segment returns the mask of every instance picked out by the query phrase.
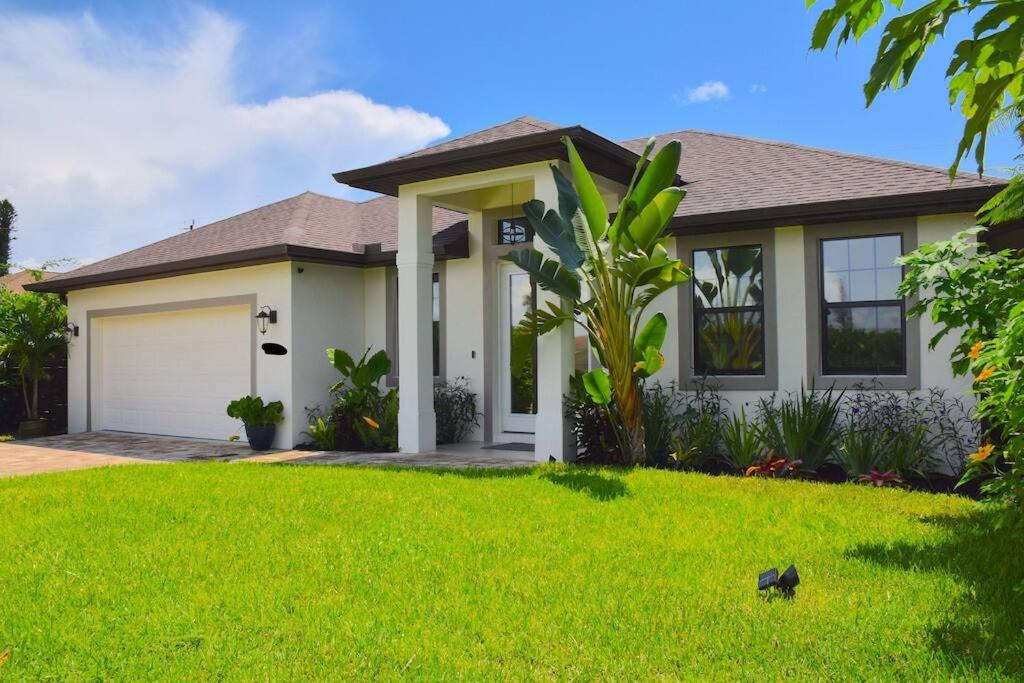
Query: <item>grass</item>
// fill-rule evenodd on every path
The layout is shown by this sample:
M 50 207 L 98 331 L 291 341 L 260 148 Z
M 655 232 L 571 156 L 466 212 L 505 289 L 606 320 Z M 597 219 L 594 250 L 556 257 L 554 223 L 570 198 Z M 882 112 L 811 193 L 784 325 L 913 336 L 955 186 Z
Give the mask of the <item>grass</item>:
M 88 679 L 513 678 L 645 679 L 702 677 L 759 680 L 788 678 L 1018 679 L 1024 672 L 1024 598 L 1012 589 L 1024 576 L 1020 541 L 989 530 L 982 507 L 962 498 L 856 487 L 743 479 L 663 472 L 546 468 L 505 472 L 450 472 L 205 463 L 115 468 L 0 480 L 0 651 L 11 649 L 0 676 L 6 679 Z M 758 571 L 795 562 L 803 580 L 793 601 L 762 599 L 754 589 Z

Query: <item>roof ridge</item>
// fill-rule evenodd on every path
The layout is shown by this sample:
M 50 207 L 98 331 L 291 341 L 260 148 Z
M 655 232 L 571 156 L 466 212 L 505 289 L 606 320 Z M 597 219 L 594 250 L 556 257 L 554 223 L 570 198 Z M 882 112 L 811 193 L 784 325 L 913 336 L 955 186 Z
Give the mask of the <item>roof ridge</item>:
M 857 159 L 877 164 L 899 166 L 911 169 L 936 173 L 948 179 L 948 171 L 940 167 L 879 156 L 817 147 L 784 141 L 772 140 L 750 136 L 695 129 L 684 129 L 679 131 L 658 134 L 653 137 L 662 137 L 675 134 L 689 133 L 750 142 L 782 148 L 792 149 L 821 154 L 836 158 Z M 955 175 L 955 179 L 974 180 L 980 180 L 986 183 L 998 183 L 1006 180 L 991 176 L 979 176 L 968 172 L 958 171 Z M 637 142 L 640 138 L 622 142 Z
M 299 200 L 290 218 L 284 228 L 283 235 L 285 242 L 289 244 L 293 243 L 293 237 L 297 240 L 302 236 L 303 229 L 308 221 L 311 209 L 311 203 L 316 194 L 308 191 L 297 196 Z

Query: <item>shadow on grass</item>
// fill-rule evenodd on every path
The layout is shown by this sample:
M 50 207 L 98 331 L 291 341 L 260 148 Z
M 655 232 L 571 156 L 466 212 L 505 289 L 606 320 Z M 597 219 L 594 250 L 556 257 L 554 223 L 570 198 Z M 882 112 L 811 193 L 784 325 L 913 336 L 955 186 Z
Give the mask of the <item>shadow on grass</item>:
M 587 469 L 574 469 L 562 471 L 553 471 L 542 473 L 541 478 L 573 491 L 583 493 L 596 500 L 605 501 L 616 499 L 629 494 L 628 487 L 620 478 L 606 471 Z
M 848 550 L 847 557 L 873 563 L 881 567 L 917 572 L 922 571 L 947 573 L 966 588 L 965 595 L 950 604 L 943 621 L 932 627 L 930 633 L 935 649 L 944 653 L 959 666 L 972 671 L 998 671 L 1014 677 L 1024 675 L 1024 594 L 1015 590 L 1024 580 L 1024 555 L 1021 551 L 1024 534 L 1006 530 L 995 530 L 992 512 L 980 512 L 969 517 L 944 516 L 925 518 L 925 522 L 942 528 L 946 537 L 934 544 L 889 543 L 864 544 Z

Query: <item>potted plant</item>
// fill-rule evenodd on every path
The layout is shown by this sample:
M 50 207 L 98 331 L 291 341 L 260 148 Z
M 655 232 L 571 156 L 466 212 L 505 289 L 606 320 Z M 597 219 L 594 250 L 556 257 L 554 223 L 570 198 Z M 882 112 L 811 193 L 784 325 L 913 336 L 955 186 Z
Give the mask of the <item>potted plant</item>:
M 262 398 L 258 396 L 245 396 L 231 402 L 227 408 L 227 416 L 243 421 L 247 438 L 251 449 L 257 451 L 263 451 L 271 448 L 276 432 L 276 425 L 283 421 L 283 402 L 275 401 L 265 404 Z
M 8 366 L 18 369 L 25 410 L 26 420 L 19 422 L 18 438 L 30 438 L 47 435 L 47 421 L 40 416 L 39 405 L 39 383 L 47 376 L 46 365 L 65 351 L 67 343 L 66 335 L 67 321 L 66 308 L 56 295 L 29 293 L 16 294 L 5 290 L 0 290 L 0 356 Z

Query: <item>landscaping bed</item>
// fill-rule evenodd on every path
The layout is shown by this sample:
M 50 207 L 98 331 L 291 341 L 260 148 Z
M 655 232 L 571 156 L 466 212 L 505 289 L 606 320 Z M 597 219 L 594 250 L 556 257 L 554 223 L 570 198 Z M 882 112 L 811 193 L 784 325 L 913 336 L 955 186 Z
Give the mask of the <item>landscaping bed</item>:
M 1024 597 L 1013 589 L 1024 577 L 1024 557 L 1005 550 L 1020 544 L 1005 531 L 993 531 L 984 506 L 960 497 L 864 487 L 660 471 L 549 467 L 509 471 L 434 471 L 196 463 L 153 467 L 122 467 L 0 481 L 0 530 L 6 542 L 0 561 L 0 652 L 11 649 L 0 675 L 18 679 L 394 678 L 564 678 L 597 679 L 703 678 L 1018 679 L 1024 674 Z M 796 563 L 802 580 L 793 600 L 763 598 L 755 588 L 759 571 Z

